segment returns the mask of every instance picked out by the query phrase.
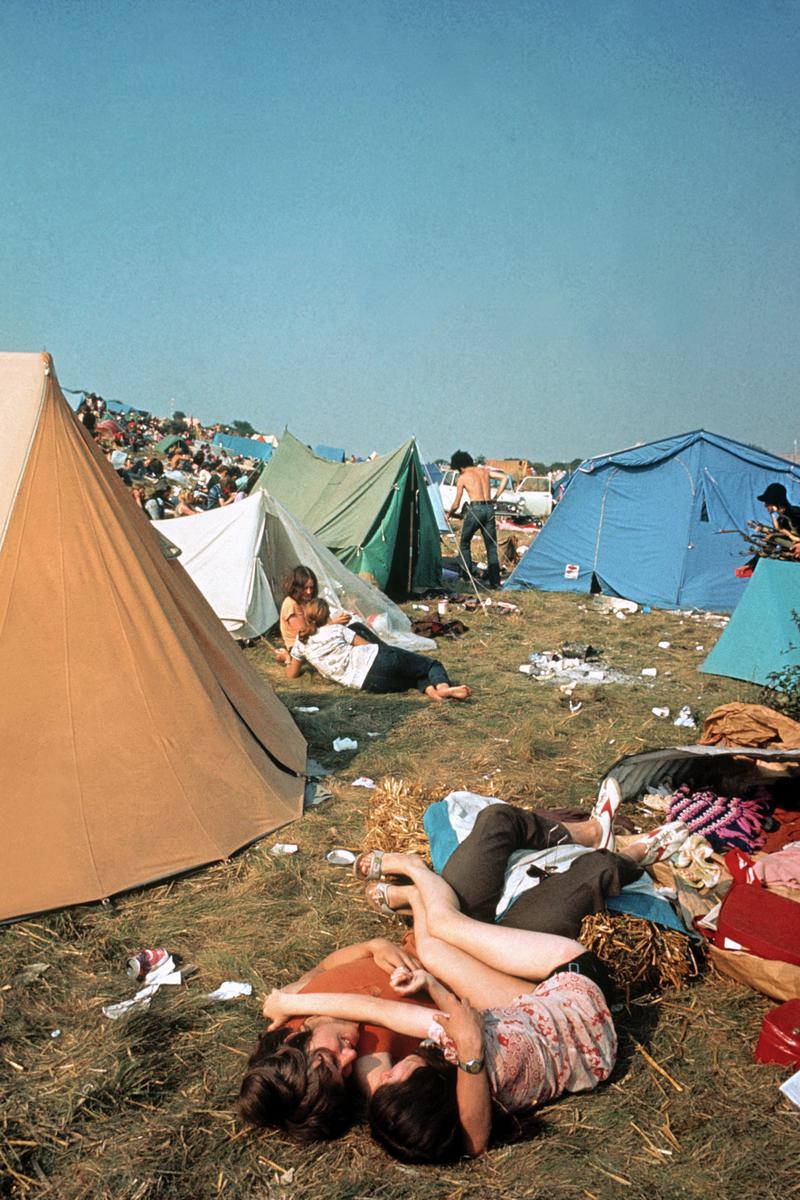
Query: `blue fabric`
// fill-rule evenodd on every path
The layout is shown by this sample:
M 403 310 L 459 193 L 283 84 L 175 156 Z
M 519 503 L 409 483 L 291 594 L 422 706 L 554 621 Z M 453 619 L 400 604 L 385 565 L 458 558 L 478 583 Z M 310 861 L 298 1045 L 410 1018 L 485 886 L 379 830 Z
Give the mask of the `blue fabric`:
M 258 441 L 248 438 L 218 433 L 214 435 L 214 443 L 222 446 L 233 454 L 260 460 L 267 462 L 272 457 L 273 449 L 271 444 Z
M 424 813 L 423 824 L 429 842 L 429 846 L 433 868 L 437 874 L 441 874 L 448 860 L 459 844 L 457 836 L 450 823 L 447 806 L 443 800 L 431 804 Z
M 800 613 L 800 563 L 761 559 L 729 623 L 699 669 L 705 673 L 730 677 L 768 686 L 770 674 L 800 665 L 800 632 L 792 616 L 793 610 Z
M 314 447 L 314 453 L 318 456 L 337 463 L 343 463 L 345 460 L 345 450 L 321 444 Z
M 589 593 L 594 583 L 603 593 L 658 607 L 733 611 L 744 593 L 746 582 L 733 574 L 746 558 L 743 538 L 723 530 L 745 530 L 749 519 L 766 519 L 765 507 L 757 498 L 771 481 L 785 484 L 791 503 L 800 499 L 800 467 L 752 447 L 700 431 L 585 461 L 571 479 L 567 491 L 504 587 L 509 590 L 531 588 Z

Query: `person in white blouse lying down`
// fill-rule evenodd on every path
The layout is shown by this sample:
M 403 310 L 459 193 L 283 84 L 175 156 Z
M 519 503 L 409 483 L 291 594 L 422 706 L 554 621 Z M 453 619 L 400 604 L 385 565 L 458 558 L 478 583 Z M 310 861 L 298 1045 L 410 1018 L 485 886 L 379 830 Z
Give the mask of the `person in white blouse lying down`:
M 302 662 L 307 661 L 324 676 L 345 686 L 373 693 L 393 693 L 415 688 L 430 701 L 467 700 L 471 693 L 468 686 L 451 683 L 443 665 L 437 660 L 381 643 L 371 643 L 347 626 L 332 622 L 328 602 L 318 597 L 303 605 L 305 629 L 299 633 L 289 655 L 285 670 L 289 678 L 299 677 Z

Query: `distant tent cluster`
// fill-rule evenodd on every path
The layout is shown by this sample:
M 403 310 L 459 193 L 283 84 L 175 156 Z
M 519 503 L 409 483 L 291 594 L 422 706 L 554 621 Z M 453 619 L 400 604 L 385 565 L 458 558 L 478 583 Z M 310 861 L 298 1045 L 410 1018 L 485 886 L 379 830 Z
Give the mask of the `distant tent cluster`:
M 764 512 L 757 498 L 771 481 L 800 485 L 800 468 L 787 460 L 703 430 L 698 431 L 587 460 L 572 477 L 564 496 L 505 585 L 508 589 L 538 588 L 549 591 L 598 592 L 664 608 L 691 608 L 728 612 L 736 608 L 747 583 L 733 573 L 743 562 L 744 542 L 737 532 L 746 530 L 748 521 Z

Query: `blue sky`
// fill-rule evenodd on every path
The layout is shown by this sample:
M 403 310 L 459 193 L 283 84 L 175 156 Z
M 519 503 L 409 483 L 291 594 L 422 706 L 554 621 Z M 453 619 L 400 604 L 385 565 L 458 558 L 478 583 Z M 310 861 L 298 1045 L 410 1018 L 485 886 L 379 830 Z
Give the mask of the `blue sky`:
M 784 453 L 800 435 L 798 324 L 800 177 L 800 5 L 764 0 L 460 1 L 146 2 L 4 0 L 0 8 L 0 147 L 0 346 L 52 352 L 62 383 L 167 412 L 171 404 L 207 419 L 247 418 L 267 433 L 289 426 L 304 441 L 386 451 L 414 433 L 429 457 L 456 449 L 550 459 L 586 456 L 701 426 Z

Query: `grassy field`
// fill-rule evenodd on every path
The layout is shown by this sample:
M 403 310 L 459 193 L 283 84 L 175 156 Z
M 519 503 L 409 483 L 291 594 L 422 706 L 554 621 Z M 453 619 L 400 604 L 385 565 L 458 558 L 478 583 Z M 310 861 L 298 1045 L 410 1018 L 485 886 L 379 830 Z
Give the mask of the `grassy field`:
M 266 648 L 248 651 L 288 706 L 318 704 L 320 714 L 298 717 L 312 755 L 331 768 L 333 798 L 276 836 L 301 845 L 294 858 L 271 857 L 272 836 L 224 864 L 119 899 L 15 924 L 0 931 L 0 1104 L 0 1196 L 119 1200 L 204 1200 L 212 1197 L 329 1200 L 544 1197 L 750 1198 L 777 1200 L 800 1194 L 800 1113 L 781 1100 L 776 1087 L 790 1070 L 753 1064 L 752 1053 L 769 1000 L 710 974 L 684 989 L 641 997 L 619 1015 L 621 1057 L 610 1083 L 596 1094 L 567 1098 L 544 1110 L 524 1142 L 496 1148 L 478 1161 L 444 1169 L 405 1168 L 387 1159 L 358 1127 L 339 1143 L 301 1150 L 279 1136 L 238 1132 L 231 1111 L 246 1055 L 260 1027 L 258 994 L 299 974 L 336 946 L 392 929 L 392 924 L 366 908 L 352 878 L 324 862 L 327 849 L 364 845 L 370 792 L 350 786 L 358 775 L 404 780 L 432 800 L 459 786 L 536 806 L 590 806 L 603 770 L 626 751 L 692 740 L 692 734 L 650 714 L 653 705 L 691 706 L 701 719 L 720 702 L 755 698 L 752 688 L 698 674 L 696 667 L 719 633 L 709 622 L 654 612 L 616 621 L 577 596 L 522 594 L 519 615 L 469 614 L 466 638 L 439 646 L 452 676 L 474 686 L 470 704 L 429 705 L 412 694 L 384 698 L 352 693 L 309 676 L 287 684 Z M 583 707 L 573 716 L 559 688 L 530 680 L 517 670 L 532 650 L 556 648 L 567 639 L 602 647 L 606 660 L 637 678 L 633 684 L 576 688 Z M 148 1010 L 111 1023 L 100 1006 L 131 995 L 125 955 L 143 945 L 165 945 L 198 969 L 185 987 L 162 990 Z M 251 999 L 217 1005 L 204 997 L 224 979 L 249 980 L 256 991 Z M 359 750 L 336 756 L 330 746 L 337 734 L 355 737 Z M 23 966 L 39 962 L 49 967 L 36 982 L 14 980 Z M 658 667 L 655 681 L 641 680 L 644 666 Z

